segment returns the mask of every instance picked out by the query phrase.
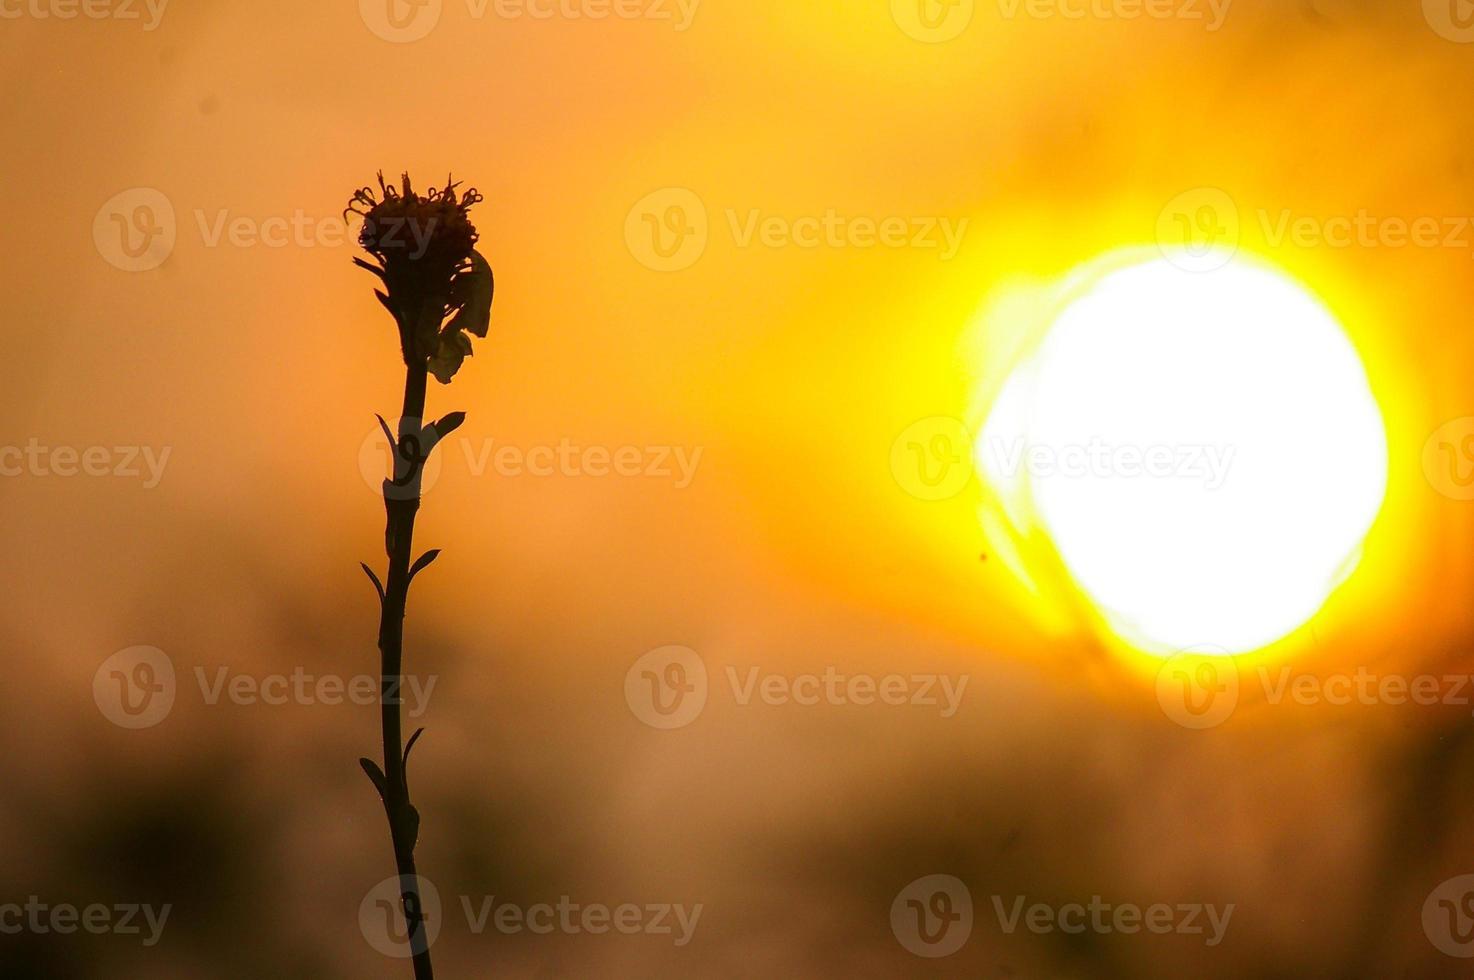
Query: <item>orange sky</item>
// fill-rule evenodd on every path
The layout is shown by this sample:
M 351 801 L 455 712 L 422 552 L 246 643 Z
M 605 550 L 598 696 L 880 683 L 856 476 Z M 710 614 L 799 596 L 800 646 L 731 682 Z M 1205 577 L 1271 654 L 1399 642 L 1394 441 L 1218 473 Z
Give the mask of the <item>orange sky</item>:
M 467 887 L 699 893 L 709 903 L 710 945 L 693 962 L 639 947 L 558 949 L 564 969 L 793 964 L 810 946 L 877 976 L 897 953 L 889 943 L 850 945 L 900 884 L 949 860 L 1046 891 L 1219 889 L 1245 903 L 1233 951 L 1212 962 L 1225 977 L 1253 966 L 1257 948 L 1297 950 L 1315 894 L 1366 881 L 1384 811 L 1374 787 L 1401 748 L 1453 725 L 1451 712 L 1259 713 L 1224 735 L 1186 740 L 1159 715 L 1150 684 L 1107 651 L 1069 595 L 1032 596 L 988 551 L 977 517 L 983 486 L 936 505 L 908 496 L 889 471 L 891 441 L 917 418 L 970 415 L 992 367 L 976 319 L 1011 284 L 1051 280 L 1113 248 L 1152 244 L 1163 207 L 1204 185 L 1228 190 L 1243 217 L 1242 246 L 1281 264 L 1323 297 L 1357 343 L 1389 425 L 1390 492 L 1359 572 L 1322 616 L 1316 646 L 1293 651 L 1307 671 L 1470 669 L 1471 504 L 1434 492 L 1422 468 L 1425 441 L 1443 423 L 1469 415 L 1474 228 L 1438 247 L 1305 247 L 1269 240 L 1257 215 L 1474 216 L 1467 112 L 1474 48 L 1439 36 L 1415 5 L 1232 3 L 1222 21 L 1032 17 L 982 2 L 959 37 L 928 44 L 907 35 L 884 3 L 699 3 L 689 21 L 508 17 L 449 0 L 426 37 L 398 44 L 375 35 L 373 3 L 168 4 L 157 21 L 19 16 L 0 22 L 4 319 L 9 354 L 0 369 L 5 444 L 168 448 L 160 480 L 48 476 L 0 480 L 9 601 L 0 617 L 18 671 L 4 738 L 55 732 L 22 779 L 45 799 L 90 801 L 88 757 L 134 772 L 187 767 L 201 745 L 238 758 L 251 805 L 285 814 L 264 863 L 306 854 L 326 867 L 318 881 L 281 884 L 284 904 L 309 918 L 348 909 L 325 943 L 343 976 L 379 967 L 357 939 L 351 908 L 386 863 L 378 812 L 351 759 L 375 746 L 372 711 L 183 708 L 164 727 L 126 736 L 101 723 L 88 693 L 99 662 L 134 643 L 159 646 L 185 668 L 373 670 L 373 605 L 354 564 L 380 556 L 382 506 L 359 452 L 400 398 L 395 335 L 335 223 L 351 192 L 381 170 L 439 184 L 449 169 L 486 195 L 473 213 L 499 284 L 490 333 L 449 389 L 431 385 L 429 411 L 470 413 L 421 512 L 418 542 L 447 551 L 411 597 L 409 660 L 445 676 L 423 748 L 424 865 Z M 979 702 L 954 723 L 874 712 L 715 709 L 685 733 L 651 733 L 630 718 L 618 685 L 636 656 L 667 643 L 694 647 L 710 666 L 968 673 Z M 950 248 L 767 245 L 741 232 L 755 218 L 828 215 L 948 222 L 961 238 Z M 690 477 L 478 475 L 478 453 L 564 444 L 669 449 Z M 625 237 L 632 207 L 665 187 L 693 191 L 710 217 L 704 253 L 679 271 L 651 270 Z M 138 188 L 156 189 L 173 209 L 174 246 L 158 269 L 124 272 L 93 237 L 99 209 Z M 1164 944 L 1113 951 L 1121 970 L 1167 971 L 1185 952 Z M 1120 831 L 1075 841 L 1054 795 Z M 1015 937 L 1007 955 L 1038 970 L 1071 960 Z M 476 885 L 477 849 L 451 847 L 453 828 L 490 849 L 493 883 Z M 1318 909 L 1350 935 L 1361 912 L 1333 897 Z M 785 892 L 819 910 L 799 925 L 772 909 Z M 448 963 L 481 963 L 486 947 L 451 938 Z M 167 962 L 185 974 L 205 955 L 186 941 Z M 282 227 L 308 229 L 275 248 L 252 237 Z M 1203 862 L 1214 846 L 1242 856 L 1231 869 Z M 1021 853 L 998 853 L 1013 828 L 1028 827 Z M 11 830 L 37 819 L 29 808 L 3 814 Z M 539 949 L 516 947 L 516 963 L 547 963 Z M 303 751 L 275 773 L 271 755 Z

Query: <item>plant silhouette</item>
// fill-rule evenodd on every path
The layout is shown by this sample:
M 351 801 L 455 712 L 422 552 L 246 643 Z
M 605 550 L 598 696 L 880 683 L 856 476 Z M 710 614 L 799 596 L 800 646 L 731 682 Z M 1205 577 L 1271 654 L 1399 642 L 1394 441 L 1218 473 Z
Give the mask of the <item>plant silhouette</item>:
M 423 466 L 437 446 L 465 421 L 465 412 L 453 412 L 427 424 L 423 422 L 429 374 L 448 385 L 472 350 L 469 334 L 486 337 L 495 283 L 489 263 L 474 249 L 479 238 L 468 211 L 482 196 L 472 188 L 462 193 L 448 176 L 445 187 L 417 195 L 406 172 L 399 187 L 385 182 L 381 171 L 377 191 L 368 185 L 355 192 L 347 210 L 363 216 L 359 244 L 376 262 L 355 257 L 354 263 L 376 275 L 383 285 L 375 294 L 397 325 L 406 373 L 402 410 L 397 430 L 377 416 L 393 456 L 393 472 L 383 481 L 388 569 L 383 581 L 366 562 L 360 564 L 376 589 L 380 603 L 382 767 L 367 757 L 359 762 L 381 796 L 390 831 L 402 907 L 416 980 L 431 980 L 433 972 L 414 855 L 421 817 L 411 801 L 407 773 L 408 757 L 424 729 L 401 741 L 400 689 L 403 664 L 403 630 L 408 592 L 414 577 L 439 557 L 439 549 L 429 550 L 413 561 L 413 529 L 420 502 Z

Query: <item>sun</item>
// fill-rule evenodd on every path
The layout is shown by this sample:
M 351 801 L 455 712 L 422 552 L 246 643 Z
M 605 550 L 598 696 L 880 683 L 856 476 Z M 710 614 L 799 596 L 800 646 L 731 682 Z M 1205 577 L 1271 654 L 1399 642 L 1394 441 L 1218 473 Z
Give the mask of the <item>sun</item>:
M 1313 294 L 1277 269 L 1239 254 L 1217 262 L 1174 263 L 1170 256 L 1083 272 L 1033 353 L 1010 374 L 974 446 L 977 465 L 989 482 L 1016 494 L 1010 506 L 1047 535 L 1069 576 L 1114 632 L 1137 648 L 1162 655 L 1190 647 L 1238 654 L 1266 647 L 1308 622 L 1353 567 L 1384 496 L 1388 476 L 1385 426 L 1358 355 L 1339 323 Z

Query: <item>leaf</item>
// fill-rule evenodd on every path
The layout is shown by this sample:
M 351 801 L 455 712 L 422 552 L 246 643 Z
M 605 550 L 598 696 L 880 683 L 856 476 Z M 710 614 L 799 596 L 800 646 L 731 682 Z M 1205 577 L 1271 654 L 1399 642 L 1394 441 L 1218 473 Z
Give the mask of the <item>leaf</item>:
M 423 443 L 421 449 L 422 457 L 427 458 L 440 443 L 457 429 L 465 421 L 466 412 L 454 412 L 448 414 L 441 419 L 427 424 L 422 431 Z
M 412 566 L 409 573 L 409 579 L 411 582 L 416 574 L 423 569 L 431 564 L 441 553 L 441 549 L 432 549 L 421 556 Z
M 431 424 L 430 428 L 434 430 L 437 443 L 447 437 L 463 424 L 466 418 L 466 414 L 463 410 L 448 414 L 439 420 Z
M 381 604 L 385 601 L 386 595 L 383 584 L 373 570 L 365 563 L 361 562 L 360 565 L 375 587 Z
M 471 341 L 464 333 L 457 330 L 440 336 L 438 349 L 428 362 L 428 368 L 440 383 L 448 384 L 459 369 L 465 357 L 471 355 Z
M 360 765 L 380 794 L 381 798 L 385 798 L 387 794 L 387 780 L 379 765 L 367 758 L 359 758 Z
M 394 435 L 385 419 L 380 415 L 375 415 L 388 442 L 391 452 L 397 453 L 398 445 Z
M 410 754 L 419 737 L 426 731 L 422 726 L 413 733 L 405 747 L 403 755 L 404 763 L 407 766 Z
M 471 269 L 460 274 L 457 278 L 466 280 L 466 285 L 460 288 L 470 291 L 461 309 L 447 326 L 447 332 L 466 331 L 478 337 L 486 338 L 489 328 L 489 321 L 494 294 L 494 278 L 492 270 L 486 259 L 473 249 L 470 255 Z
M 353 257 L 354 264 L 378 276 L 381 280 L 385 278 L 385 270 L 359 257 Z

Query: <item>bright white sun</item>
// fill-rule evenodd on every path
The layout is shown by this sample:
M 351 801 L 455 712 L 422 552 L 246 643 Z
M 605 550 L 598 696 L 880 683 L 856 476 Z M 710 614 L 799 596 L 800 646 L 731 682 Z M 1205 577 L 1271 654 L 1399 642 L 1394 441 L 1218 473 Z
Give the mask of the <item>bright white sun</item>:
M 1032 358 L 1012 373 L 975 447 L 978 465 L 993 483 L 1018 489 L 1033 522 L 1048 534 L 1070 574 L 1116 633 L 1135 645 L 1160 654 L 1195 646 L 1242 653 L 1268 645 L 1307 622 L 1351 568 L 1384 496 L 1388 467 L 1384 426 L 1362 364 L 1337 320 L 1307 290 L 1272 268 L 1238 256 L 1211 271 L 1190 271 L 1159 258 L 1087 278 L 1055 320 Z

